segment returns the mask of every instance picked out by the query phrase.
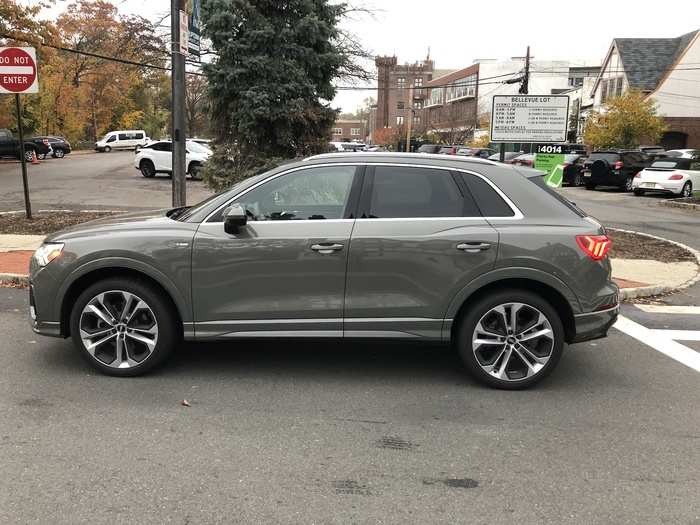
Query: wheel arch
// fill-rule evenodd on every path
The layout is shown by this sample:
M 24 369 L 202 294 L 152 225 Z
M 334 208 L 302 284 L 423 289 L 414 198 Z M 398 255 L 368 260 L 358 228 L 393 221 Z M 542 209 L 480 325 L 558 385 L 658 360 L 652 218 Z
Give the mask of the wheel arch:
M 95 265 L 85 268 L 64 285 L 62 292 L 59 312 L 60 320 L 61 335 L 65 337 L 70 336 L 70 317 L 73 306 L 78 297 L 86 288 L 99 281 L 110 278 L 119 277 L 128 277 L 141 280 L 156 288 L 171 305 L 179 322 L 180 330 L 184 330 L 184 323 L 191 318 L 185 300 L 175 286 L 164 276 L 155 271 L 150 271 L 124 261 L 118 263 Z
M 578 300 L 571 290 L 562 282 L 553 277 L 533 269 L 529 274 L 524 276 L 510 275 L 503 275 L 499 272 L 484 279 L 472 283 L 459 292 L 451 303 L 446 316 L 446 322 L 443 327 L 443 337 L 448 340 L 453 340 L 460 320 L 469 306 L 484 296 L 499 290 L 514 288 L 529 291 L 538 295 L 549 302 L 559 314 L 564 328 L 566 341 L 570 342 L 575 337 L 575 314 L 572 304 L 580 310 L 580 306 Z

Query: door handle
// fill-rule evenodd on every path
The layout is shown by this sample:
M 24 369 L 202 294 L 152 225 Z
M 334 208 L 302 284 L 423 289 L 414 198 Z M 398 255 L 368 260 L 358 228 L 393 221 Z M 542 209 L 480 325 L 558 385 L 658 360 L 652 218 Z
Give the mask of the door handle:
M 344 246 L 343 244 L 333 243 L 323 243 L 319 244 L 315 244 L 311 245 L 311 250 L 315 251 L 321 254 L 330 254 L 336 251 L 342 250 Z
M 457 249 L 468 253 L 476 253 L 487 250 L 491 247 L 491 243 L 481 242 L 468 242 L 464 243 L 461 243 L 456 246 Z

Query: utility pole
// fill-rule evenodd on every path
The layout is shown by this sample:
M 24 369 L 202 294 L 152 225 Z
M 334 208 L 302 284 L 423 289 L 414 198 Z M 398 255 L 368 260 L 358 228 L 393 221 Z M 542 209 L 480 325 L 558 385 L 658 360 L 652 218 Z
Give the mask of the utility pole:
M 183 33 L 181 25 L 182 20 L 187 24 L 187 17 L 181 15 L 184 13 L 182 0 L 171 0 L 171 40 L 172 44 L 171 65 L 172 104 L 171 108 L 172 126 L 172 207 L 181 207 L 186 205 L 186 169 L 185 90 L 185 55 L 187 47 L 187 41 L 182 42 Z
M 405 152 L 411 152 L 410 146 L 411 142 L 412 124 L 413 116 L 414 112 L 413 103 L 413 87 L 411 87 L 409 91 L 409 97 L 408 106 L 409 110 L 408 115 L 407 129 L 406 140 L 406 145 Z
M 527 46 L 527 49 L 525 59 L 525 66 L 520 89 L 518 93 L 526 95 L 529 93 L 529 86 L 530 64 L 530 46 Z

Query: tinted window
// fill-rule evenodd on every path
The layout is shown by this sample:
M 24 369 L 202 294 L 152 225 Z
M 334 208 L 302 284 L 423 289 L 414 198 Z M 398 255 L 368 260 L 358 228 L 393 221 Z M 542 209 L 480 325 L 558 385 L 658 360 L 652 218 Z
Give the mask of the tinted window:
M 695 159 L 693 159 L 693 161 L 689 163 L 689 165 L 688 169 L 694 171 L 700 171 L 700 161 L 698 161 Z
M 369 209 L 366 215 L 376 218 L 448 217 L 475 216 L 477 212 L 474 206 L 468 206 L 450 172 L 436 169 L 404 167 L 376 167 L 373 178 L 372 191 L 369 201 Z
M 514 211 L 510 207 L 503 199 L 493 188 L 493 187 L 480 177 L 468 174 L 461 174 L 474 198 L 483 216 L 488 217 L 511 217 L 515 215 Z
M 435 145 L 423 145 L 419 147 L 417 151 L 421 153 L 434 153 L 440 149 L 440 147 Z
M 136 139 L 142 139 L 144 138 L 144 134 L 142 133 L 136 133 L 135 136 Z
M 126 140 L 128 139 L 128 135 L 125 133 L 121 133 L 118 136 L 120 141 L 121 140 Z
M 172 143 L 170 142 L 160 142 L 153 145 L 152 144 L 152 148 L 157 151 L 170 152 L 172 152 Z
M 572 211 L 581 217 L 587 217 L 586 213 L 579 208 L 572 202 L 567 199 L 550 187 L 544 180 L 544 175 L 539 177 L 530 177 L 526 179 L 532 182 L 544 191 L 550 195 L 563 204 Z
M 106 142 L 112 142 L 116 141 L 117 137 L 116 135 L 113 135 L 109 137 Z
M 620 155 L 616 153 L 612 152 L 608 153 L 604 152 L 595 152 L 590 155 L 589 160 L 592 162 L 596 160 L 605 160 L 609 163 L 614 163 L 620 160 Z
M 328 219 L 340 219 L 344 216 L 356 168 L 352 166 L 333 166 L 303 169 L 275 178 L 243 195 L 235 201 L 244 206 L 251 220 L 266 221 L 281 220 Z

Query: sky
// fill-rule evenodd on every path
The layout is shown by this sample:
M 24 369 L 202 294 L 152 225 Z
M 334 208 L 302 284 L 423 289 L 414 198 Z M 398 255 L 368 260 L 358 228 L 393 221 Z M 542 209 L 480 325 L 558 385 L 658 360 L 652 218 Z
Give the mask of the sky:
M 349 0 L 354 6 L 369 9 L 372 13 L 354 13 L 342 26 L 355 34 L 364 47 L 375 55 L 396 55 L 400 63 L 421 60 L 429 53 L 438 69 L 459 69 L 469 66 L 476 59 L 494 58 L 501 59 L 524 55 L 527 44 L 536 60 L 567 60 L 582 64 L 601 63 L 614 37 L 674 37 L 700 28 L 700 0 L 666 0 L 662 2 L 645 0 L 588 0 L 584 2 L 572 2 L 496 0 L 478 2 L 467 0 Z M 122 12 L 141 15 L 154 20 L 169 10 L 170 0 L 111 0 Z M 372 91 L 341 91 L 332 104 L 344 111 L 353 111 Z M 43 15 L 53 18 L 70 3 L 65 0 L 56 0 L 56 5 Z M 24 3 L 35 3 L 37 0 L 20 0 Z

